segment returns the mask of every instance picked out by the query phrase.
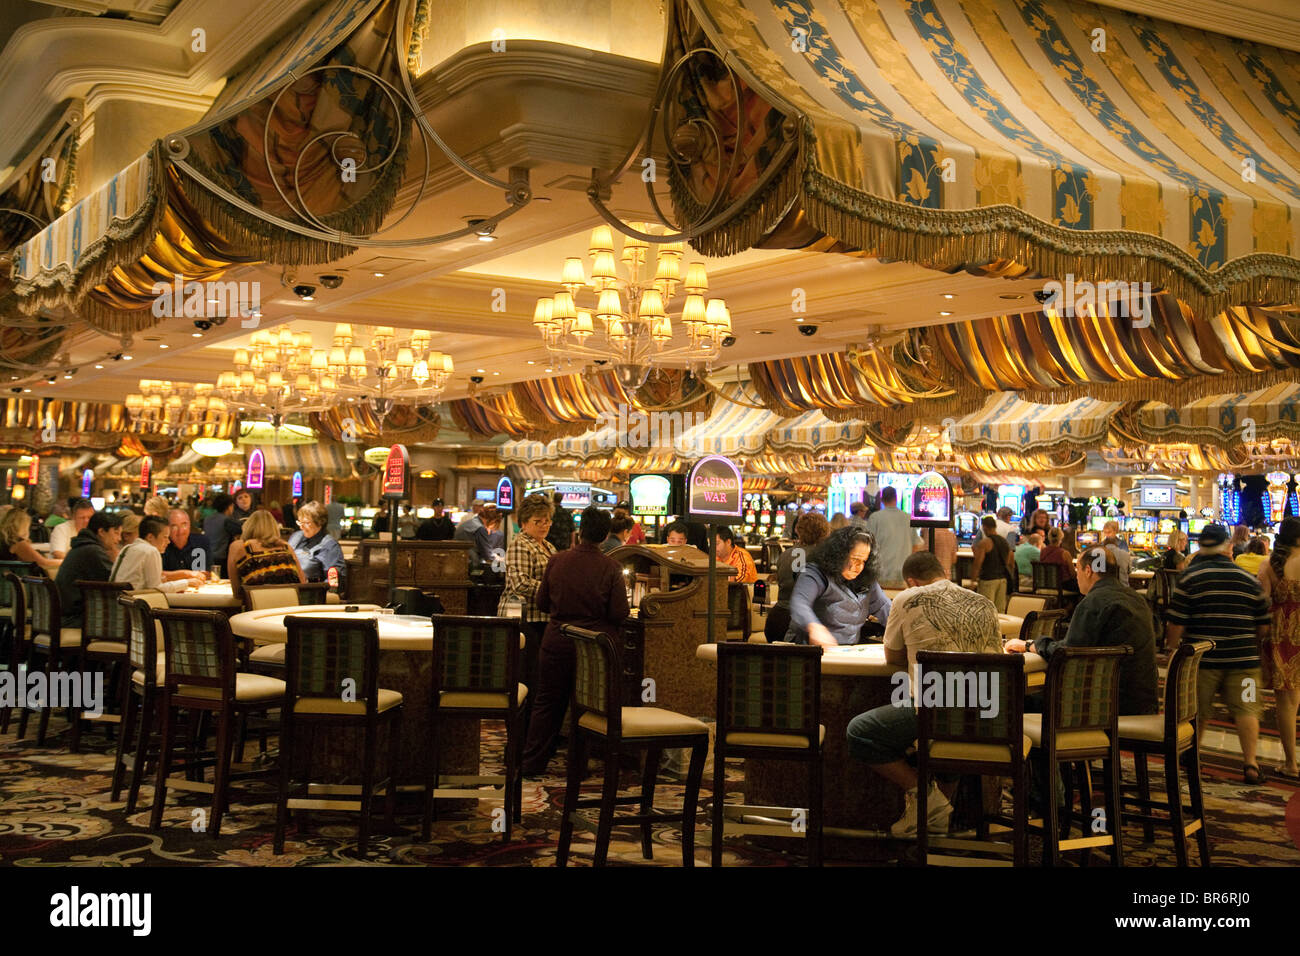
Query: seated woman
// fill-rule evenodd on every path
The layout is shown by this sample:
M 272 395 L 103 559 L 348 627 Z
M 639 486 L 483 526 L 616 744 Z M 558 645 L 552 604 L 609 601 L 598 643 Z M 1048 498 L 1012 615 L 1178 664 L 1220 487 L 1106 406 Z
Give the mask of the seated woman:
M 810 557 L 806 568 L 796 581 L 790 601 L 791 622 L 785 637 L 785 641 L 802 644 L 813 643 L 828 647 L 860 643 L 863 628 L 872 620 L 882 630 L 888 619 L 891 603 L 878 583 L 877 563 L 874 557 L 874 536 L 853 525 L 832 532 Z
M 0 520 L 0 561 L 24 561 L 44 569 L 59 568 L 61 561 L 49 558 L 36 551 L 29 539 L 31 516 L 26 510 L 15 507 L 9 509 Z
M 1061 545 L 1065 534 L 1058 526 L 1048 531 L 1047 544 L 1041 551 L 1038 559 L 1040 563 L 1049 563 L 1057 565 L 1060 570 L 1059 575 L 1062 587 L 1066 592 L 1078 593 L 1077 572 L 1072 555 Z
M 326 581 L 330 567 L 337 570 L 339 591 L 343 591 L 346 581 L 346 564 L 340 545 L 326 530 L 327 514 L 325 508 L 315 500 L 298 506 L 295 516 L 299 529 L 290 536 L 288 545 L 294 552 L 307 580 L 315 582 Z
M 1253 576 L 1257 576 L 1261 566 L 1268 560 L 1268 548 L 1267 541 L 1262 537 L 1258 536 L 1251 539 L 1248 543 L 1244 553 L 1235 557 L 1233 562 Z
M 1162 567 L 1171 570 L 1182 570 L 1186 565 L 1188 558 L 1188 536 L 1180 530 L 1171 533 L 1168 546 L 1163 555 Z
M 257 510 L 245 520 L 240 538 L 230 543 L 227 565 L 233 591 L 236 597 L 243 597 L 242 589 L 247 586 L 306 583 L 306 578 L 292 549 L 280 537 L 278 524 L 269 511 Z
M 767 615 L 765 626 L 765 635 L 770 643 L 783 640 L 791 619 L 790 602 L 797 578 L 803 569 L 807 567 L 812 552 L 830 533 L 829 524 L 824 516 L 816 512 L 808 512 L 799 517 L 793 530 L 798 544 L 781 552 L 776 569 L 768 581 L 777 585 L 779 598 Z

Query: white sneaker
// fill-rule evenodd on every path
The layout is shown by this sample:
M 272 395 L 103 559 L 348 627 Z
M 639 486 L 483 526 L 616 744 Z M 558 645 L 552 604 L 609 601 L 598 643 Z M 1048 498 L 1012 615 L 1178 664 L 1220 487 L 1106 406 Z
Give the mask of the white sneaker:
M 935 785 L 931 783 L 927 802 L 928 832 L 934 834 L 947 834 L 953 808 L 949 801 Z M 891 836 L 902 839 L 915 839 L 917 835 L 917 790 L 913 788 L 905 791 L 905 807 L 902 815 L 890 828 Z

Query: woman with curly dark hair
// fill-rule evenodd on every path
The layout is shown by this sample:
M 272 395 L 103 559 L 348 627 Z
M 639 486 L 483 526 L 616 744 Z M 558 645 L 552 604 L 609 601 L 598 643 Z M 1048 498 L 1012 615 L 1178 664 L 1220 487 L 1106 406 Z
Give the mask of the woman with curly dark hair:
M 784 640 L 796 643 L 813 643 L 828 647 L 859 643 L 863 625 L 873 618 L 882 626 L 886 624 L 892 604 L 879 585 L 874 536 L 857 527 L 851 526 L 833 531 L 811 555 L 807 567 L 798 577 L 790 601 L 791 623 Z

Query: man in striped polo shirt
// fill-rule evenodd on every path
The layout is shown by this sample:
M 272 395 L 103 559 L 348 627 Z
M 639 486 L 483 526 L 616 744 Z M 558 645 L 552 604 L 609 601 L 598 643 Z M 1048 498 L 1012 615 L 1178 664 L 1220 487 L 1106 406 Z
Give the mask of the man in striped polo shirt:
M 1261 639 L 1266 636 L 1271 621 L 1269 607 L 1258 582 L 1232 561 L 1230 537 L 1224 526 L 1212 524 L 1205 527 L 1199 537 L 1200 550 L 1185 571 L 1181 572 L 1166 615 L 1168 649 L 1175 649 L 1183 637 L 1211 639 L 1216 644 L 1202 659 L 1199 675 L 1199 729 L 1203 731 L 1216 693 L 1220 693 L 1234 719 L 1243 756 L 1243 780 L 1251 785 L 1264 782 L 1256 760 L 1262 681 L 1259 651 Z

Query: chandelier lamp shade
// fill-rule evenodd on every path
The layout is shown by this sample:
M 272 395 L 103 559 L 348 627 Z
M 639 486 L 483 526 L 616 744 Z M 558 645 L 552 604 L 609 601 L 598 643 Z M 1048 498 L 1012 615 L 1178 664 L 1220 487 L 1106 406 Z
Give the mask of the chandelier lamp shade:
M 640 385 L 652 366 L 682 366 L 711 369 L 726 338 L 732 334 L 731 316 L 723 299 L 707 299 L 708 281 L 704 263 L 692 262 L 682 277 L 683 242 L 659 242 L 653 254 L 647 241 L 625 236 L 621 253 L 616 259 L 612 232 L 609 226 L 599 226 L 592 232 L 588 251 L 591 265 L 589 276 L 583 258 L 567 257 L 561 270 L 560 291 L 536 302 L 533 322 L 549 350 L 558 359 L 589 358 L 612 364 L 622 384 Z M 675 335 L 678 327 L 685 329 L 680 339 Z M 645 223 L 633 227 L 647 232 Z

